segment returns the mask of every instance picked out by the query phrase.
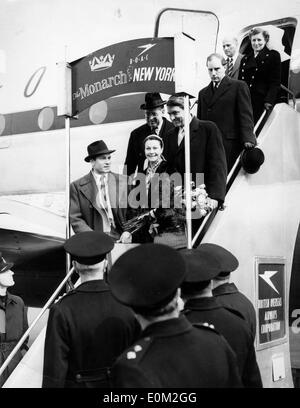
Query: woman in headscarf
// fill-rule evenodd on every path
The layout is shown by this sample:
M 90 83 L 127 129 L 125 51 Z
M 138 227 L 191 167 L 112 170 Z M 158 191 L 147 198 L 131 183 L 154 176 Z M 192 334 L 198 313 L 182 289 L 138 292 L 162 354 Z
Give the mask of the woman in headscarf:
M 164 146 L 163 141 L 159 136 L 153 134 L 146 137 L 144 141 L 145 154 L 146 158 L 143 167 L 139 169 L 137 180 L 139 179 L 139 203 L 140 201 L 139 215 L 147 214 L 145 225 L 135 234 L 134 240 L 140 242 L 148 242 L 152 241 L 154 235 L 154 242 L 160 242 L 175 247 L 185 247 L 186 242 L 184 230 L 184 217 L 180 208 L 175 210 L 174 193 L 174 180 L 176 183 L 176 177 L 173 170 L 168 164 L 163 155 Z

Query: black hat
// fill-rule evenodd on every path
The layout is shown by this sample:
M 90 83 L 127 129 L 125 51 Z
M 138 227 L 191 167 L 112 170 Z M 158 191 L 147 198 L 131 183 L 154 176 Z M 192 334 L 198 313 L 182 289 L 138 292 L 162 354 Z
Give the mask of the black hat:
M 203 282 L 208 281 L 218 276 L 225 276 L 238 267 L 239 263 L 235 256 L 230 252 L 224 248 L 218 245 L 210 243 L 205 243 L 200 245 L 197 249 L 187 249 L 180 252 L 184 257 L 186 263 L 187 273 L 185 278 L 185 282 L 190 283 Z
M 145 104 L 140 105 L 140 109 L 147 110 L 154 109 L 158 107 L 162 106 L 166 104 L 166 101 L 163 101 L 159 93 L 157 92 L 153 92 L 155 93 L 146 93 L 145 98 Z
M 143 244 L 130 250 L 119 257 L 113 266 L 108 277 L 112 293 L 118 301 L 135 309 L 147 311 L 162 307 L 169 303 L 183 280 L 185 275 L 185 267 L 184 260 L 177 251 L 172 248 L 165 245 L 157 244 Z
M 3 273 L 11 269 L 12 268 L 14 264 L 12 263 L 7 263 L 2 256 L 2 254 L 0 251 L 0 273 Z
M 202 252 L 210 253 L 215 257 L 213 258 L 217 259 L 220 265 L 220 272 L 218 276 L 226 276 L 231 272 L 237 269 L 239 265 L 238 259 L 229 251 L 221 246 L 215 244 L 209 243 L 203 243 L 198 247 L 198 251 L 200 248 Z
M 65 242 L 64 247 L 65 251 L 69 253 L 75 261 L 85 265 L 92 265 L 96 264 L 100 262 L 104 259 L 106 254 L 110 252 L 114 248 L 114 243 L 111 237 L 106 234 L 102 232 L 92 231 L 88 231 L 82 232 L 76 234 L 70 238 Z
M 185 261 L 186 265 L 186 270 L 187 272 L 183 283 L 196 283 L 209 281 L 218 275 L 220 271 L 220 265 L 218 260 L 214 257 L 212 253 L 201 249 L 201 245 L 196 249 L 186 249 L 181 251 L 181 255 L 182 255 Z
M 115 152 L 115 150 L 109 150 L 107 146 L 103 140 L 99 140 L 92 143 L 87 147 L 88 156 L 84 159 L 87 163 L 88 162 L 93 158 L 99 155 L 104 154 L 109 154 Z
M 241 164 L 244 170 L 248 173 L 253 174 L 257 172 L 262 164 L 263 164 L 265 159 L 264 154 L 262 150 L 256 147 L 254 147 L 249 149 L 245 149 L 242 153 L 240 157 Z

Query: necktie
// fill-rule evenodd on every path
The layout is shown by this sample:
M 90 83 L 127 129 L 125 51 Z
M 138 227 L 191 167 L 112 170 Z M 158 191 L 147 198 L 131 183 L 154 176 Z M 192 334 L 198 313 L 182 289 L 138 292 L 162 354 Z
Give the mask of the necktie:
M 158 135 L 159 133 L 157 126 L 156 128 L 151 128 L 151 133 L 154 134 Z
M 233 59 L 230 57 L 227 58 L 227 63 L 226 74 L 229 76 L 231 76 L 232 71 L 233 67 Z
M 106 212 L 108 211 L 108 206 L 106 192 L 105 179 L 105 175 L 101 175 L 100 180 L 100 184 L 102 200 L 103 205 Z
M 213 93 L 215 93 L 218 88 L 219 84 L 220 83 L 214 82 L 213 83 Z
M 180 145 L 182 140 L 184 136 L 184 128 L 180 128 L 178 134 L 178 146 Z

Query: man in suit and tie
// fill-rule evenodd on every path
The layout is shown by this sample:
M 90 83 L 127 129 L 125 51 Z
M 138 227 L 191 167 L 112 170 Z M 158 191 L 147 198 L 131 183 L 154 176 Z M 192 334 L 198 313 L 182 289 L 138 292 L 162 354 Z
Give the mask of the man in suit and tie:
M 128 192 L 127 189 L 127 177 L 111 172 L 111 155 L 115 150 L 109 150 L 104 141 L 100 140 L 92 143 L 87 147 L 88 155 L 84 160 L 91 163 L 92 169 L 88 174 L 73 182 L 70 187 L 70 222 L 75 233 L 94 230 L 98 231 L 105 232 L 109 235 L 116 241 L 118 240 L 123 243 L 127 243 L 131 242 L 131 234 L 123 229 L 123 223 L 126 219 L 127 201 Z
M 207 192 L 210 198 L 210 205 L 212 209 L 218 208 L 218 204 L 222 204 L 225 198 L 227 170 L 225 153 L 220 132 L 216 125 L 211 122 L 198 120 L 195 116 L 190 116 L 190 169 L 193 181 L 197 181 L 197 175 L 203 174 Z M 175 94 L 171 96 L 167 103 L 168 113 L 175 127 L 173 130 L 168 133 L 166 137 L 164 154 L 167 161 L 181 176 L 184 182 L 185 164 L 184 131 L 185 118 L 184 117 L 184 97 Z
M 236 37 L 226 36 L 223 40 L 223 47 L 224 53 L 226 56 L 226 75 L 234 79 L 238 79 L 239 73 L 240 63 L 243 56 L 243 55 L 238 52 L 238 40 Z
M 155 92 L 156 93 L 147 93 L 145 96 L 145 103 L 140 106 L 141 109 L 145 111 L 146 124 L 143 125 L 133 130 L 130 135 L 125 162 L 124 173 L 129 176 L 135 173 L 137 165 L 139 170 L 142 170 L 145 158 L 144 145 L 144 139 L 151 134 L 157 134 L 164 140 L 167 132 L 173 128 L 173 125 L 164 116 L 164 106 L 167 101 L 163 101 L 159 93 Z
M 214 122 L 220 130 L 222 135 L 226 156 L 228 171 L 231 169 L 240 153 L 245 148 L 252 148 L 256 143 L 254 132 L 253 114 L 249 89 L 244 82 L 229 77 L 225 74 L 226 68 L 226 62 L 222 55 L 214 53 L 207 58 L 207 66 L 209 75 L 211 79 L 211 83 L 200 91 L 198 97 L 198 104 L 197 117 L 202 120 L 208 120 Z

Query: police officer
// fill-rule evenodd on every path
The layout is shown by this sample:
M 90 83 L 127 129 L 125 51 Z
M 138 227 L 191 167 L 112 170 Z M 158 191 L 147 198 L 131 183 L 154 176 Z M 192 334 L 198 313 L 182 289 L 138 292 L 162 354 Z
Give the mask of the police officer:
M 215 277 L 220 271 L 222 263 L 215 255 L 215 251 L 214 244 L 210 244 L 209 250 L 205 245 L 203 249 L 201 244 L 197 249 L 187 249 L 181 252 L 186 262 L 187 274 L 181 287 L 183 300 L 186 300 L 184 312 L 189 321 L 193 323 L 200 323 L 207 322 L 214 325 L 217 331 L 223 335 L 236 354 L 244 387 L 262 387 L 261 377 L 257 363 L 252 336 L 242 316 L 236 312 L 225 308 L 217 302 L 212 293 L 211 279 Z M 237 261 L 232 255 L 232 264 Z
M 213 288 L 212 293 L 217 299 L 219 303 L 228 308 L 232 309 L 241 313 L 248 325 L 254 341 L 256 333 L 256 315 L 254 307 L 250 300 L 242 293 L 238 289 L 234 283 L 230 283 L 230 273 L 238 268 L 239 262 L 231 253 L 221 246 L 214 245 L 214 256 L 218 258 L 222 264 L 222 268 L 218 275 L 213 278 Z M 213 244 L 207 243 L 201 245 L 209 251 L 212 247 Z
M 0 251 L 0 367 L 10 354 L 20 339 L 24 334 L 28 328 L 27 310 L 22 299 L 18 296 L 12 295 L 7 289 L 11 287 L 15 284 L 13 277 L 14 273 L 11 269 L 14 263 L 6 262 Z M 6 369 L 0 378 L 0 387 L 2 386 L 18 364 L 22 358 L 23 354 L 28 350 L 27 343 L 29 338 L 27 338 Z
M 139 331 L 139 326 L 131 311 L 117 302 L 111 295 L 109 288 L 103 278 L 107 265 L 106 255 L 111 251 L 114 245 L 113 240 L 103 232 L 89 231 L 76 234 L 66 241 L 64 248 L 73 258 L 73 264 L 81 279 L 81 284 L 75 289 L 69 292 L 51 307 L 48 320 L 45 343 L 43 378 L 43 388 L 61 387 L 90 388 L 96 387 L 100 388 L 109 386 L 110 368 L 115 360 L 135 339 Z
M 117 387 L 157 388 L 170 387 L 240 387 L 241 383 L 235 355 L 225 340 L 212 328 L 202 325 L 192 326 L 183 315 L 179 315 L 179 287 L 184 278 L 185 272 L 184 260 L 177 251 L 165 245 L 155 244 L 144 244 L 133 249 L 122 255 L 113 266 L 109 276 L 112 293 L 120 302 L 129 306 L 134 310 L 143 330 L 139 341 L 125 351 L 118 359 L 112 370 L 113 380 L 113 385 Z

